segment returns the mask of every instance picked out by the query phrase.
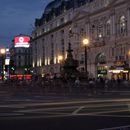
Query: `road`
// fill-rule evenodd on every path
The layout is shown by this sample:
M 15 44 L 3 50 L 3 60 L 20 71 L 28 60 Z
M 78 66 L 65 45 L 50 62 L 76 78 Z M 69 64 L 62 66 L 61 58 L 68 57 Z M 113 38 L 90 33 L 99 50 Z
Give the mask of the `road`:
M 100 99 L 95 98 L 73 99 L 67 99 L 63 100 L 63 99 L 59 97 L 59 100 L 55 100 L 56 97 L 53 100 L 53 97 L 49 98 L 41 101 L 32 99 L 16 100 L 11 101 L 11 100 L 5 103 L 1 102 L 0 105 L 0 129 L 3 130 L 9 129 L 18 130 L 72 130 L 96 130 L 109 128 L 125 126 L 129 126 L 130 124 L 130 98 L 118 98 L 112 99 L 114 98 Z

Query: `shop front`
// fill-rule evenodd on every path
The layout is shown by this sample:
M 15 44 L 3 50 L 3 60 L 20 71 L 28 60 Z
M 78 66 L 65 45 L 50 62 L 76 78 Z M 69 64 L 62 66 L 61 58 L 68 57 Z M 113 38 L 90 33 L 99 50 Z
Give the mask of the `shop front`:
M 99 65 L 101 66 L 97 66 L 97 77 L 101 77 L 106 78 L 107 76 L 107 66 L 103 65 Z
M 111 74 L 111 79 L 116 79 L 114 80 L 118 79 L 129 80 L 129 65 L 125 62 L 127 61 L 118 61 L 114 62 L 114 65 L 110 67 L 109 71 Z
M 95 61 L 96 65 L 96 73 L 97 77 L 107 78 L 107 74 L 108 72 L 107 67 L 108 69 L 106 61 L 106 57 L 104 53 L 99 53 L 96 57 Z

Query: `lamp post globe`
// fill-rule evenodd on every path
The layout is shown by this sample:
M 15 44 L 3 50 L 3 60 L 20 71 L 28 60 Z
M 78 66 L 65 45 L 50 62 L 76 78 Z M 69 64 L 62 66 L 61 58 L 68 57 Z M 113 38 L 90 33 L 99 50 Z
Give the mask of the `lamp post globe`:
M 86 46 L 89 44 L 89 39 L 85 38 L 84 40 L 83 38 L 83 45 Z
M 1 49 L 0 52 L 1 54 L 5 54 L 6 50 L 5 49 Z

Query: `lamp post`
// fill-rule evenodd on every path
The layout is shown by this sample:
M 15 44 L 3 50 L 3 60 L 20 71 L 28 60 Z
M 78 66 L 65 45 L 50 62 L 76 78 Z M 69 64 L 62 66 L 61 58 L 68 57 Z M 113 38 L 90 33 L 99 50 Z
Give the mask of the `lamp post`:
M 4 58 L 6 50 L 3 48 L 0 49 L 1 58 L 1 62 L 2 66 L 1 70 L 2 74 L 1 72 L 2 76 L 2 80 L 4 80 L 4 66 L 5 62 L 4 64 Z
M 87 52 L 89 41 L 87 38 L 83 39 L 83 43 L 85 50 L 84 54 L 85 52 L 85 71 L 87 79 L 88 79 L 88 75 L 87 64 L 87 59 L 88 55 L 87 57 Z

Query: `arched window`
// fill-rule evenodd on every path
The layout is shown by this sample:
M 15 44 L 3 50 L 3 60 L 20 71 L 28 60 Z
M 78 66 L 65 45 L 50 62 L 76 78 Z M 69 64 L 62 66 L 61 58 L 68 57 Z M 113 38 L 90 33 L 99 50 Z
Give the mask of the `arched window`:
M 98 39 L 101 39 L 103 36 L 103 25 L 101 24 L 99 25 L 98 26 L 98 31 L 97 29 L 98 33 Z
M 110 36 L 111 35 L 111 31 L 110 26 L 111 23 L 110 18 L 106 23 L 106 36 Z
M 127 21 L 125 16 L 121 16 L 120 19 L 119 23 L 120 29 L 120 34 L 124 34 L 126 32 L 127 28 L 127 22 L 125 21 Z

